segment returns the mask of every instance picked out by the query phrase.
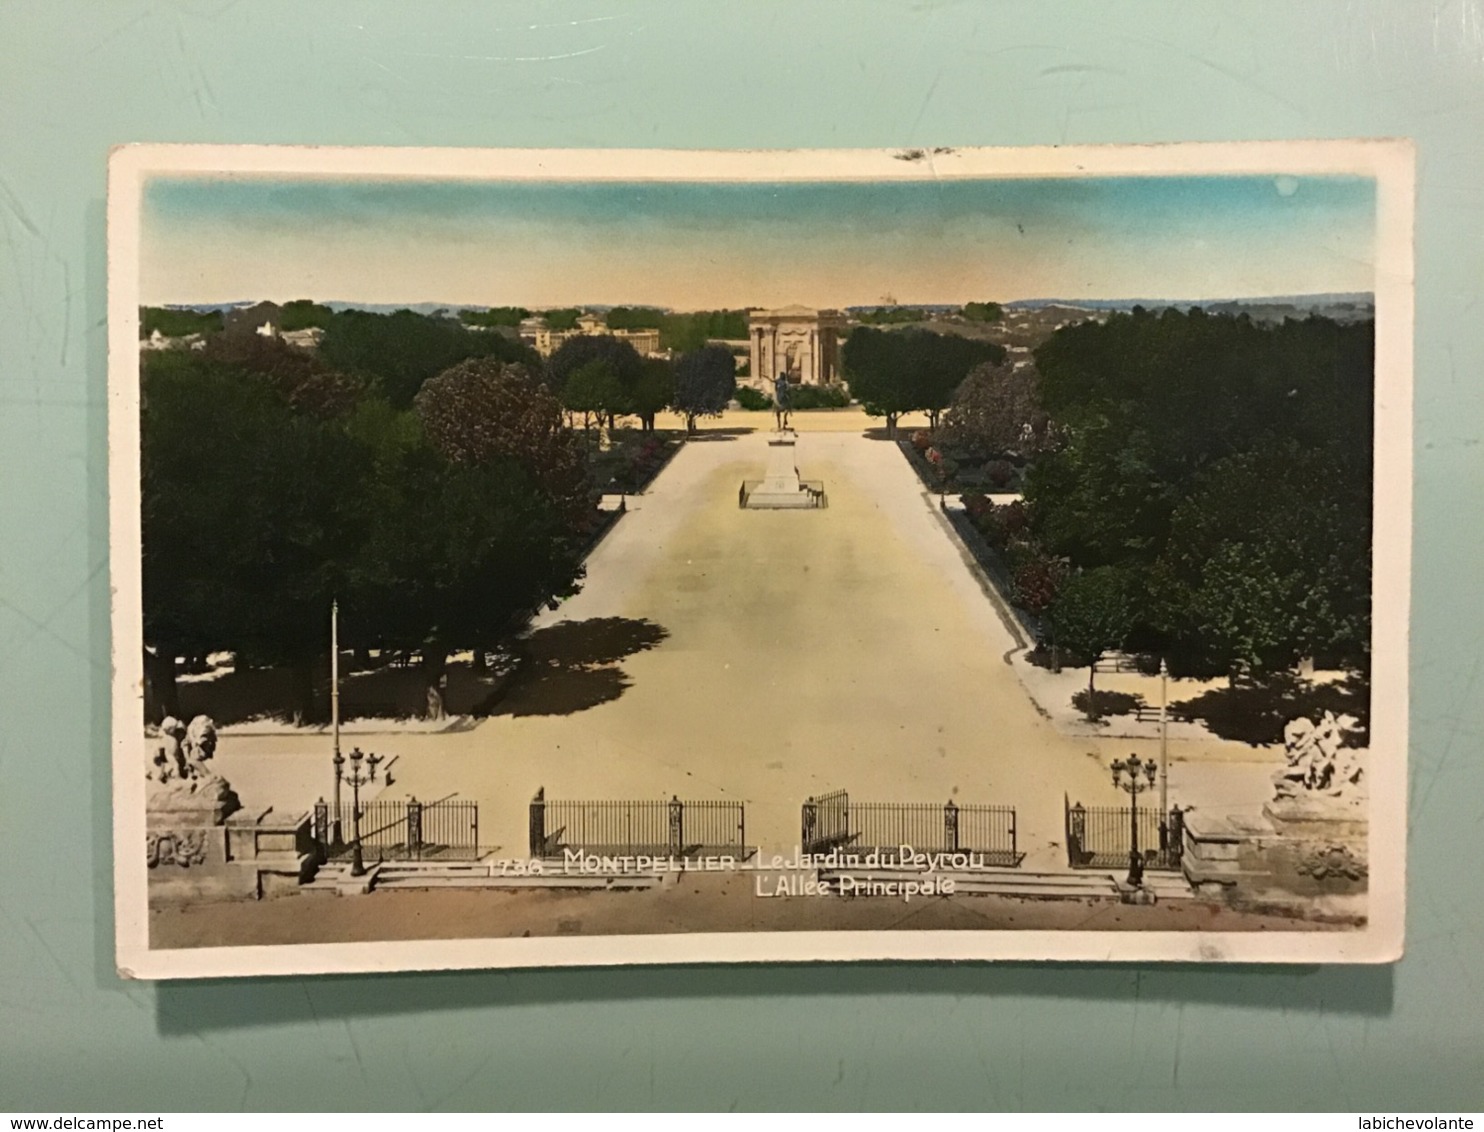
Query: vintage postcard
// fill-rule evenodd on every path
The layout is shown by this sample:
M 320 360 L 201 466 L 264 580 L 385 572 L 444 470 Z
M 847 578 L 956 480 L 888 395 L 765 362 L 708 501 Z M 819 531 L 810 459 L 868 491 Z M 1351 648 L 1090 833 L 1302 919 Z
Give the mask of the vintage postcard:
M 112 154 L 109 189 L 110 405 L 117 941 L 120 971 L 141 978 L 474 967 L 877 959 L 1383 962 L 1402 953 L 1411 469 L 1412 148 L 1395 140 L 1029 149 L 733 152 L 122 146 Z

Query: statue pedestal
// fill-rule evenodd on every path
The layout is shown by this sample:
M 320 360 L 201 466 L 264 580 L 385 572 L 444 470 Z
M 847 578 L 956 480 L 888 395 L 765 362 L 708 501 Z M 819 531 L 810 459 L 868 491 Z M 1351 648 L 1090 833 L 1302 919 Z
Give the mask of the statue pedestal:
M 322 857 L 312 838 L 310 814 L 278 815 L 271 808 L 258 812 L 245 811 L 232 787 L 219 776 L 207 774 L 202 777 L 150 782 L 146 805 L 146 857 L 151 901 L 182 902 L 259 898 L 277 887 L 295 887 L 312 877 Z
M 1281 835 L 1363 840 L 1367 829 L 1367 807 L 1365 797 L 1332 797 L 1320 794 L 1309 794 L 1270 801 L 1262 812 Z
M 789 431 L 782 431 L 769 440 L 769 460 L 764 480 L 747 495 L 745 506 L 749 509 L 803 509 L 818 507 L 816 497 L 801 483 L 795 461 L 796 435 Z

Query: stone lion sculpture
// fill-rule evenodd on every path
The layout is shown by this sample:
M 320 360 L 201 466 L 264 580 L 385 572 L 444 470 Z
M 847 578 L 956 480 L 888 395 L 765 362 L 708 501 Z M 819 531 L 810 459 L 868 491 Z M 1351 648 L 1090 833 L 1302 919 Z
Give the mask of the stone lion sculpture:
M 208 765 L 213 758 L 217 743 L 217 727 L 209 716 L 202 714 L 194 717 L 188 726 L 172 716 L 160 723 L 160 734 L 163 740 L 154 753 L 145 777 L 151 782 L 150 805 L 153 809 L 188 809 L 202 807 L 214 809 L 223 816 L 240 808 L 240 801 L 228 782 Z
M 1350 715 L 1336 716 L 1327 710 L 1317 723 L 1305 717 L 1294 718 L 1284 728 L 1286 765 L 1274 776 L 1275 800 L 1320 796 L 1339 798 L 1356 794 L 1365 778 L 1359 750 L 1343 746 L 1345 735 L 1358 722 Z

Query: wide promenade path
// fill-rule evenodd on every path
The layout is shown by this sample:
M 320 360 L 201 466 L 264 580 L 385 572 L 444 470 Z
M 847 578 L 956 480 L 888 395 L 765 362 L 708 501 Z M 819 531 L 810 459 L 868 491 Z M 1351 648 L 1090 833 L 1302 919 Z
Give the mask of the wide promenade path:
M 380 753 L 398 755 L 395 795 L 434 799 L 454 793 L 480 802 L 481 840 L 512 856 L 526 852 L 526 804 L 539 786 L 553 799 L 717 798 L 747 802 L 748 841 L 769 849 L 792 850 L 799 837 L 799 806 L 805 797 L 844 787 L 854 800 L 1014 804 L 1027 868 L 1064 868 L 1062 792 L 1091 804 L 1117 804 L 1106 763 L 1133 750 L 1153 756 L 1153 744 L 1062 736 L 1039 714 L 1003 657 L 1016 646 L 921 486 L 893 445 L 852 430 L 801 432 L 795 455 L 803 477 L 825 481 L 830 506 L 820 511 L 757 512 L 737 508 L 739 482 L 763 474 L 767 432 L 709 433 L 687 444 L 591 556 L 584 591 L 538 622 L 536 629 L 613 618 L 656 624 L 665 632 L 658 645 L 617 662 L 626 686 L 615 698 L 563 714 L 539 714 L 552 688 L 516 690 L 503 713 L 460 732 L 388 735 L 376 741 Z M 223 741 L 223 755 L 269 755 L 304 742 L 244 736 Z M 574 685 L 604 676 L 567 672 Z

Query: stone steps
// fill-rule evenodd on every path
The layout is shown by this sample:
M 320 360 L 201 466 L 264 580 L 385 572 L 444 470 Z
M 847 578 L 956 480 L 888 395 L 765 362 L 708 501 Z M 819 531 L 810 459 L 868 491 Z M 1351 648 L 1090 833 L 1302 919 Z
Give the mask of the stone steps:
M 375 887 L 380 890 L 403 889 L 431 890 L 444 889 L 520 890 L 525 889 L 558 890 L 648 890 L 658 887 L 663 879 L 654 875 L 602 876 L 496 876 L 472 874 L 452 874 L 399 873 L 383 871 Z
M 1123 878 L 1121 874 L 1092 871 L 1030 872 L 1013 869 L 988 869 L 969 872 L 941 872 L 933 875 L 953 880 L 956 894 L 977 895 L 999 895 L 1058 898 L 1115 898 L 1119 896 Z M 848 875 L 858 882 L 898 882 L 909 879 L 927 880 L 931 874 L 904 870 L 831 869 L 820 871 L 821 880 L 837 888 L 840 875 Z M 1159 874 L 1145 873 L 1145 887 L 1161 900 L 1190 899 L 1195 895 L 1179 874 Z
M 531 890 L 643 891 L 660 888 L 669 874 L 652 872 L 617 875 L 587 875 L 563 873 L 555 864 L 543 876 L 502 875 L 487 862 L 382 862 L 360 878 L 351 878 L 348 864 L 339 863 L 325 868 L 303 890 L 342 893 L 374 889 L 398 890 L 480 889 L 504 891 Z M 843 875 L 860 884 L 875 882 L 929 881 L 934 878 L 952 879 L 955 895 L 994 895 L 1049 899 L 1114 899 L 1121 896 L 1123 873 L 1091 871 L 1040 872 L 1001 868 L 931 874 L 913 869 L 819 869 L 819 878 L 837 892 Z M 1144 886 L 1159 901 L 1191 899 L 1196 895 L 1180 873 L 1145 873 Z
M 343 892 L 364 885 L 369 879 L 375 889 L 429 890 L 434 889 L 480 889 L 503 890 L 534 889 L 639 890 L 658 887 L 664 878 L 659 873 L 646 873 L 615 876 L 566 874 L 555 868 L 543 875 L 502 875 L 487 862 L 383 862 L 367 869 L 367 874 L 360 878 L 351 877 L 349 864 L 338 862 L 322 869 L 313 881 L 302 888 L 309 891 Z

